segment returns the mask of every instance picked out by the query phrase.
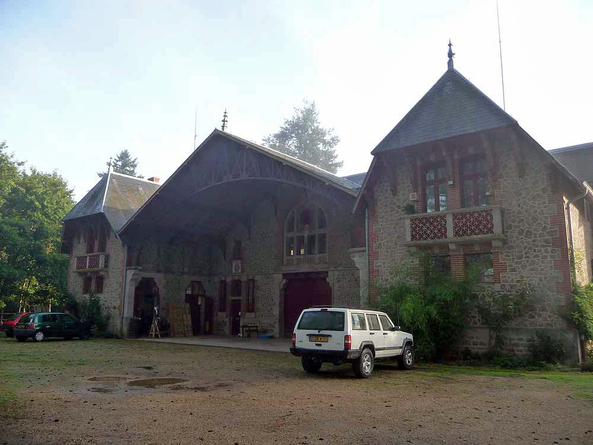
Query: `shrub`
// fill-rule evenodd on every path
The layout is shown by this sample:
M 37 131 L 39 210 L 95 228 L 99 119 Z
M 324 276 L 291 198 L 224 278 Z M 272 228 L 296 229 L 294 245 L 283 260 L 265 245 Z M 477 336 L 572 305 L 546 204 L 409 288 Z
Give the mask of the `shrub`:
M 542 362 L 554 364 L 559 364 L 564 360 L 566 353 L 563 342 L 560 340 L 552 338 L 551 336 L 537 330 L 535 339 L 530 340 L 529 349 L 533 363 L 537 363 Z
M 95 334 L 102 335 L 106 335 L 106 332 L 109 325 L 109 315 L 105 314 L 101 305 L 100 298 L 96 294 L 91 293 L 88 300 L 77 299 L 74 295 L 70 294 L 63 300 L 62 304 L 63 310 L 72 314 L 89 326 L 89 327 Z
M 582 287 L 574 282 L 574 293 L 571 297 L 572 309 L 571 307 L 570 319 L 575 325 L 580 333 L 584 336 L 585 340 L 593 340 L 593 282 Z
M 397 320 L 407 330 L 413 333 L 417 349 L 417 354 L 420 359 L 437 360 L 444 359 L 450 351 L 452 346 L 460 340 L 464 329 L 464 320 L 467 309 L 469 296 L 472 292 L 476 283 L 470 279 L 458 280 L 435 269 L 429 258 L 421 256 L 419 260 L 424 267 L 424 275 L 422 279 L 413 273 L 414 262 L 407 262 L 397 270 L 395 283 L 380 290 L 381 295 L 379 308 L 390 315 L 393 320 Z

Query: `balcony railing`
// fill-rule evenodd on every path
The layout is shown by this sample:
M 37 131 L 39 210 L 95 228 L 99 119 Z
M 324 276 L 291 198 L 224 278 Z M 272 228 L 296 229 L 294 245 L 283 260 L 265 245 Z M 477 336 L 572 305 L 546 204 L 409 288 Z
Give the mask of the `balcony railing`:
M 76 263 L 75 268 L 77 272 L 84 272 L 96 270 L 104 269 L 108 267 L 108 262 L 109 256 L 104 253 L 94 253 L 76 257 Z
M 405 227 L 406 241 L 408 245 L 427 245 L 448 243 L 452 244 L 485 241 L 502 242 L 504 239 L 502 217 L 502 212 L 499 206 L 468 208 L 431 213 L 405 216 Z

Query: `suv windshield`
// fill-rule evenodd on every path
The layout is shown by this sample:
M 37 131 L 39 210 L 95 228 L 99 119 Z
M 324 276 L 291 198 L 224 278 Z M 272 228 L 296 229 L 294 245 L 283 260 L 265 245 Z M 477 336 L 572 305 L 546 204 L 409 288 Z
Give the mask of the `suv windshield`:
M 313 311 L 309 312 L 305 312 L 302 316 L 297 329 L 306 330 L 319 330 L 340 331 L 344 331 L 344 313 L 335 311 Z

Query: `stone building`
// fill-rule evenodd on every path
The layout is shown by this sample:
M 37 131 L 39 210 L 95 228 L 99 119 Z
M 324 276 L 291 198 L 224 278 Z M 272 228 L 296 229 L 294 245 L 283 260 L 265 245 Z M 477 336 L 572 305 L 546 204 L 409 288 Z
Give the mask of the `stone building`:
M 195 334 L 239 335 L 242 326 L 252 324 L 276 336 L 290 335 L 300 310 L 315 305 L 362 307 L 376 303 L 379 287 L 390 282 L 396 269 L 415 251 L 422 250 L 459 278 L 474 261 L 487 266 L 481 280 L 497 290 L 513 290 L 526 281 L 535 288 L 536 301 L 527 315 L 512 322 L 507 334 L 509 349 L 523 354 L 536 330 L 547 330 L 565 338 L 576 358 L 579 346 L 577 334 L 557 312 L 569 302 L 573 274 L 581 284 L 593 280 L 592 191 L 582 174 L 571 174 L 572 167 L 548 153 L 506 113 L 456 70 L 451 57 L 448 70 L 372 152 L 373 160 L 368 173 L 341 178 L 311 165 L 223 131 L 214 130 L 162 186 L 113 173 L 101 180 L 65 219 L 64 243 L 71 253 L 70 289 L 81 296 L 100 275 L 106 305 L 112 312 L 116 331 L 126 336 L 132 319 L 149 320 L 152 306 L 157 305 L 166 316 L 167 303 L 189 302 Z M 487 349 L 488 333 L 477 317 L 471 317 L 462 346 L 479 352 Z M 91 269 L 91 260 L 101 247 L 89 252 L 89 239 L 103 247 L 110 260 Z M 111 188 L 111 181 L 130 185 Z

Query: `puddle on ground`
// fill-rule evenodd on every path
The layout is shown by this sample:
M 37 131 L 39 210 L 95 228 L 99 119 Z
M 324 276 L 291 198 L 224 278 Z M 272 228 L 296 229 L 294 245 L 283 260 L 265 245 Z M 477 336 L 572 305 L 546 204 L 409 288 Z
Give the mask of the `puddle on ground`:
M 130 386 L 138 386 L 146 388 L 154 388 L 167 385 L 170 385 L 187 381 L 186 379 L 172 378 L 151 378 L 153 379 L 148 379 L 134 380 L 127 383 Z
M 126 377 L 114 376 L 102 376 L 100 377 L 93 377 L 88 379 L 89 381 L 98 382 L 106 382 L 104 383 L 113 382 L 117 382 L 122 381 L 128 379 Z
M 99 393 L 113 393 L 114 391 L 114 389 L 108 388 L 89 388 L 88 391 Z
M 152 366 L 139 366 L 136 368 L 148 370 L 152 370 L 155 368 Z
M 233 383 L 225 382 L 220 382 L 213 385 L 188 386 L 180 386 L 182 385 L 172 387 L 171 389 L 174 390 L 199 391 L 204 392 L 213 391 L 219 388 L 225 388 L 233 386 Z

